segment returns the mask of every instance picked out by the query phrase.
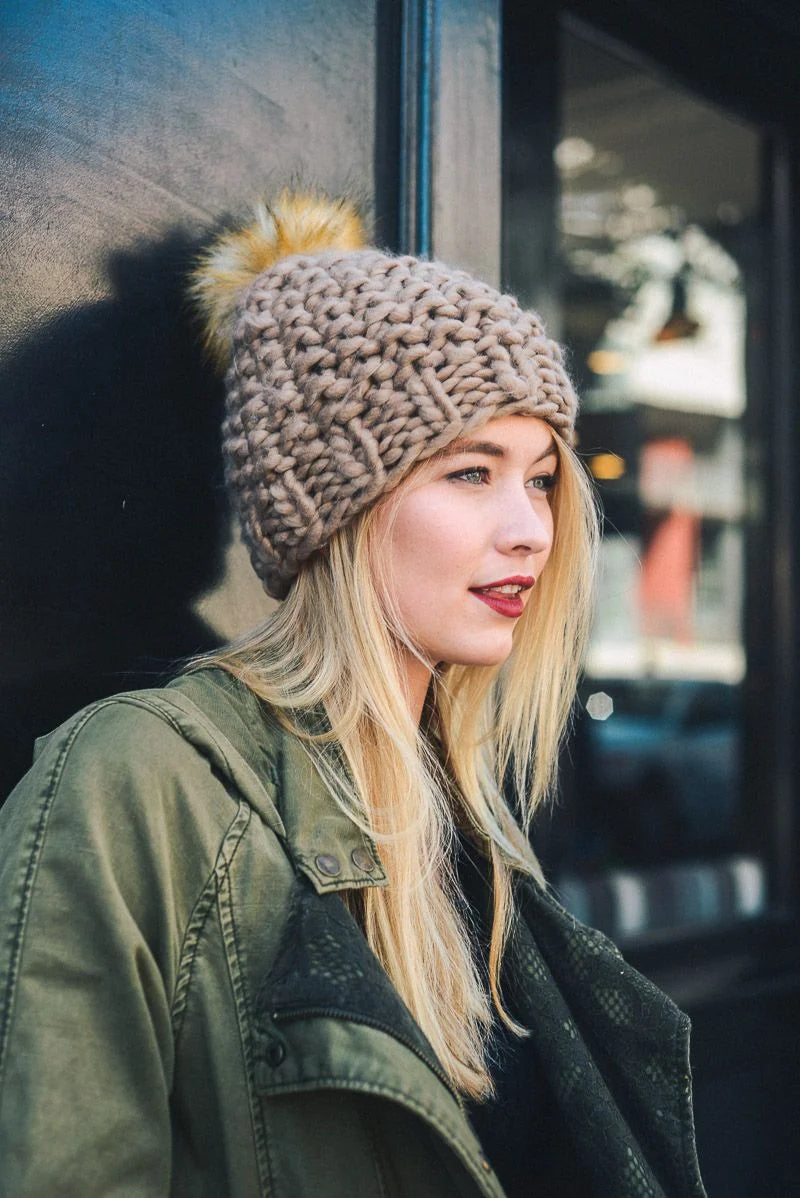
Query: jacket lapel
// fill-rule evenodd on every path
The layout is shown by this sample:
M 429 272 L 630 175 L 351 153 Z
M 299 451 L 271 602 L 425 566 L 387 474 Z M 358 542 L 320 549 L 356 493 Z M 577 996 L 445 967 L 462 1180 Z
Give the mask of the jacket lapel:
M 388 881 L 374 843 L 345 813 L 333 799 L 307 749 L 298 738 L 281 730 L 278 749 L 279 803 L 284 826 L 287 850 L 298 868 L 309 880 L 317 893 L 386 885 Z

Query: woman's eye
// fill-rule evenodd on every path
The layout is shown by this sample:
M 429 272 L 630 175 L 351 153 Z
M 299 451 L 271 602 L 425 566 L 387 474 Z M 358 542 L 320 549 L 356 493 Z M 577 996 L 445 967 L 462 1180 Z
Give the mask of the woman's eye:
M 449 474 L 448 478 L 455 480 L 464 481 L 473 484 L 479 484 L 487 481 L 489 474 L 488 468 L 484 467 L 471 467 Z
M 551 492 L 555 487 L 557 480 L 557 473 L 540 475 L 535 477 L 529 481 L 528 486 L 532 489 L 547 493 Z

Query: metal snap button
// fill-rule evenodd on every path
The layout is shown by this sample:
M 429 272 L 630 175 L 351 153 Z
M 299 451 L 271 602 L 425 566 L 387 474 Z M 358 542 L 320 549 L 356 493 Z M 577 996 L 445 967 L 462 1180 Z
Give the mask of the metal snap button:
M 331 854 L 319 854 L 315 859 L 315 863 L 319 871 L 327 876 L 334 877 L 341 873 L 341 865 L 339 859 L 335 856 Z
M 268 1045 L 266 1051 L 266 1059 L 269 1065 L 273 1067 L 279 1066 L 284 1060 L 286 1053 L 284 1045 L 279 1041 L 271 1041 Z
M 370 874 L 376 867 L 375 861 L 371 854 L 364 848 L 355 848 L 351 854 L 351 859 L 354 865 L 359 869 Z

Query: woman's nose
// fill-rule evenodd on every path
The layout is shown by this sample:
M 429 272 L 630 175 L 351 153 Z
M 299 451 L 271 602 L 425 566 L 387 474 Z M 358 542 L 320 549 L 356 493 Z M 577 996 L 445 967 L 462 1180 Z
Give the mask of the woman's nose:
M 553 520 L 551 506 L 545 496 L 534 496 L 526 487 L 520 495 L 507 495 L 500 501 L 496 548 L 501 552 L 520 556 L 543 553 L 551 548 L 553 536 Z

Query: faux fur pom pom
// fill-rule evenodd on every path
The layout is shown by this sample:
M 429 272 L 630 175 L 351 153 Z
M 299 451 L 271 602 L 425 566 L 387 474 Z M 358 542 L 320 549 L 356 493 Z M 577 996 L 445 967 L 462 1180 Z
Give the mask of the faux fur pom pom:
M 332 199 L 320 193 L 291 191 L 285 188 L 271 204 L 263 201 L 256 205 L 254 221 L 248 226 L 221 235 L 201 257 L 192 274 L 190 293 L 200 313 L 204 325 L 206 346 L 220 367 L 225 368 L 230 360 L 237 303 L 242 294 L 262 272 L 275 262 L 292 255 L 323 252 L 327 250 L 357 250 L 367 243 L 364 226 L 353 202 L 347 199 Z

